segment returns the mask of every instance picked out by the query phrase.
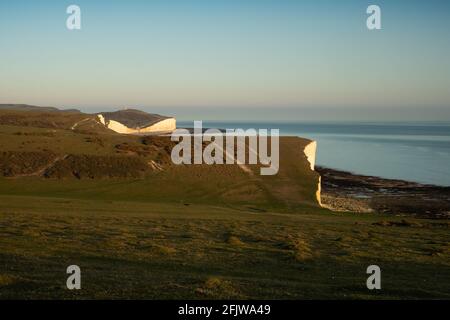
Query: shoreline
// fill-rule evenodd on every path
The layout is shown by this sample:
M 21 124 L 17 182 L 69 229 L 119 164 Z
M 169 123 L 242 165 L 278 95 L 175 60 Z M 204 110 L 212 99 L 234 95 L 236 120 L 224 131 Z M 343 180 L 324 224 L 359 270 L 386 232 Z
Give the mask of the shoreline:
M 381 178 L 374 176 L 367 176 L 340 170 L 318 166 L 314 169 L 321 175 L 321 200 L 324 207 L 337 212 L 375 213 L 390 214 L 398 216 L 408 216 L 424 218 L 441 219 L 450 219 L 450 187 L 439 186 L 424 184 L 401 180 Z

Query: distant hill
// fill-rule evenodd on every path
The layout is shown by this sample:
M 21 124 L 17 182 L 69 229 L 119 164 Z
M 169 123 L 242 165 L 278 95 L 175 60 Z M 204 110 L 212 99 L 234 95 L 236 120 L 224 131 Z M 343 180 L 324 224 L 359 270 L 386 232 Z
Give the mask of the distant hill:
M 63 110 L 53 107 L 43 107 L 24 104 L 0 104 L 0 110 L 4 110 L 25 111 L 33 111 L 54 112 L 80 112 L 79 110 L 75 109 L 67 109 Z
M 65 111 L 61 111 L 55 108 L 49 107 L 38 107 L 23 105 L 0 105 L 0 126 L 3 125 L 21 127 L 28 127 L 54 129 L 79 130 L 85 129 L 91 132 L 104 131 L 108 130 L 96 120 L 96 115 L 85 114 L 78 111 L 74 112 Z
M 58 129 L 66 129 L 89 132 L 89 133 L 100 132 L 133 133 L 140 132 L 141 128 L 149 132 L 162 132 L 171 131 L 176 128 L 176 121 L 173 117 L 168 117 L 157 114 L 153 114 L 134 109 L 121 110 L 113 112 L 107 112 L 95 114 L 85 113 L 75 109 L 69 109 L 63 110 L 53 107 L 43 107 L 24 104 L 0 104 L 0 125 L 31 127 Z
M 105 130 L 128 134 L 136 133 L 168 132 L 173 131 L 176 127 L 176 122 L 175 118 L 149 113 L 135 109 L 128 109 L 111 112 L 102 112 L 94 114 L 84 113 L 76 109 L 67 109 L 63 110 L 55 107 L 45 107 L 22 104 L 0 104 L 0 125 L 9 125 L 26 126 L 46 128 L 75 129 L 81 129 L 89 125 L 91 131 Z

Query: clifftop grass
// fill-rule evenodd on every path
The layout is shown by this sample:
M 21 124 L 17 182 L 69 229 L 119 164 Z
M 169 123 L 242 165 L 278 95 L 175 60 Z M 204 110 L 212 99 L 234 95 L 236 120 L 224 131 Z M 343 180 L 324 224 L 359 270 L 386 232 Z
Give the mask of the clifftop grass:
M 450 298 L 448 287 L 450 272 L 449 230 L 438 221 L 419 220 L 423 227 L 376 224 L 388 218 L 375 215 L 332 214 L 325 212 L 302 211 L 281 214 L 274 212 L 259 214 L 241 209 L 199 204 L 137 202 L 110 200 L 90 200 L 21 196 L 0 196 L 0 298 L 61 298 L 214 299 L 230 298 L 281 299 L 381 299 Z M 71 264 L 80 265 L 82 272 L 82 290 L 73 292 L 65 289 L 66 267 Z M 382 271 L 382 291 L 370 291 L 365 287 L 367 265 L 378 264 Z M 389 221 L 402 221 L 390 216 Z
M 280 169 L 278 176 L 259 176 L 258 166 L 249 166 L 254 174 L 242 171 L 238 166 L 172 165 L 169 158 L 171 143 L 167 138 L 126 136 L 100 130 L 87 120 L 72 130 L 73 121 L 80 121 L 79 114 L 70 116 L 71 121 L 50 118 L 39 124 L 32 120 L 13 122 L 0 116 L 0 171 L 4 177 L 0 177 L 0 299 L 103 299 L 126 298 L 149 299 L 312 299 L 350 299 L 449 298 L 450 262 L 448 225 L 435 221 L 410 219 L 406 222 L 399 218 L 370 214 L 364 215 L 336 214 L 317 206 L 315 199 L 318 175 L 310 169 L 303 150 L 308 141 L 300 138 L 281 138 Z M 382 270 L 382 291 L 368 291 L 365 285 L 367 265 L 378 264 Z M 82 272 L 82 291 L 66 290 L 66 267 L 72 264 L 80 265 Z M 54 119 L 56 125 L 47 126 Z M 138 175 L 130 175 L 137 168 Z

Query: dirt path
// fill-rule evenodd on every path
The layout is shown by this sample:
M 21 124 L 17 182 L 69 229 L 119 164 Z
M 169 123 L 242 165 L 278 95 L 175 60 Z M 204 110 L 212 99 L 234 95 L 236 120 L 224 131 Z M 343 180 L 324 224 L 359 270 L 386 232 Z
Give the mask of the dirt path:
M 90 118 L 86 118 L 84 119 L 79 121 L 74 124 L 71 128 L 71 130 L 75 130 L 77 126 L 86 121 L 93 120 Z
M 254 174 L 252 170 L 245 164 L 238 164 L 240 163 L 236 164 L 245 172 L 251 176 L 255 175 Z M 221 153 L 226 155 L 226 157 L 233 158 L 234 160 L 234 156 L 232 155 L 221 147 L 220 145 L 216 144 L 216 147 Z M 249 148 L 249 152 L 254 152 L 253 150 Z

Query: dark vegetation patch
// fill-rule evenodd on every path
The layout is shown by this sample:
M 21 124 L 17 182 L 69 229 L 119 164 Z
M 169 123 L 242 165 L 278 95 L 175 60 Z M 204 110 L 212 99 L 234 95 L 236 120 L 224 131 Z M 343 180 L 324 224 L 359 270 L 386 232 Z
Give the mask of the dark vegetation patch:
M 56 136 L 56 132 L 52 131 L 40 132 L 29 132 L 17 131 L 19 132 L 15 132 L 14 135 L 21 136 L 37 136 L 50 137 L 54 137 Z
M 11 177 L 23 175 L 32 175 L 43 169 L 56 158 L 55 154 L 51 152 L 24 152 L 4 151 L 0 153 L 0 174 L 5 177 Z
M 154 159 L 156 162 L 162 165 L 172 163 L 171 156 L 172 150 L 176 143 L 177 142 L 171 141 L 170 137 L 160 136 L 145 136 L 141 141 L 142 145 L 148 146 L 156 151 L 156 155 Z
M 114 178 L 143 178 L 150 170 L 146 161 L 138 157 L 122 156 L 103 156 L 81 155 L 69 155 L 56 163 L 44 173 L 44 176 L 48 178 L 63 178 L 74 177 L 78 179 Z
M 403 219 L 399 221 L 394 221 L 384 220 L 377 222 L 373 223 L 373 225 L 388 227 L 407 227 L 426 228 L 447 228 L 450 226 L 450 222 L 445 221 L 443 222 L 439 222 L 427 223 L 415 221 L 404 219 Z
M 176 144 L 176 142 L 172 141 L 171 141 L 170 137 L 160 136 L 144 136 L 141 141 L 143 145 L 153 146 L 157 148 L 161 148 L 165 150 L 166 152 L 170 154 L 172 149 Z
M 253 207 L 251 206 L 247 206 L 246 208 L 251 211 L 262 213 L 267 212 L 267 210 L 260 208 Z
M 95 136 L 90 136 L 85 138 L 85 142 L 90 143 L 96 144 L 102 147 L 104 147 L 104 140 L 94 135 Z
M 171 141 L 170 137 L 148 136 L 144 136 L 140 141 L 140 143 L 130 143 L 126 142 L 115 145 L 116 152 L 120 154 L 131 155 L 135 155 L 143 157 L 147 157 L 153 160 L 157 163 L 161 165 L 168 165 L 172 162 L 171 157 L 172 148 L 175 146 L 176 142 Z
M 131 155 L 145 156 L 149 156 L 153 154 L 157 150 L 154 148 L 150 146 L 146 146 L 135 144 L 130 144 L 126 142 L 115 145 L 116 152 L 120 154 Z

